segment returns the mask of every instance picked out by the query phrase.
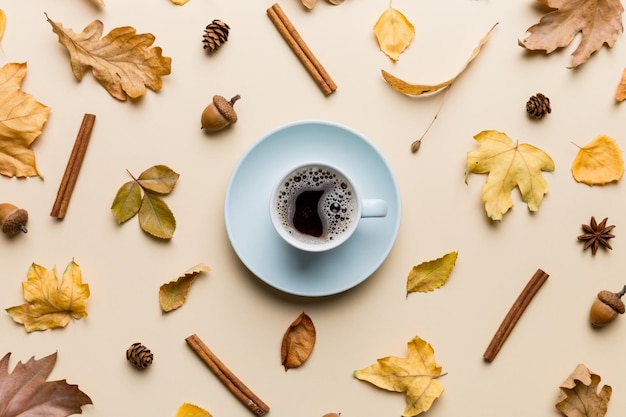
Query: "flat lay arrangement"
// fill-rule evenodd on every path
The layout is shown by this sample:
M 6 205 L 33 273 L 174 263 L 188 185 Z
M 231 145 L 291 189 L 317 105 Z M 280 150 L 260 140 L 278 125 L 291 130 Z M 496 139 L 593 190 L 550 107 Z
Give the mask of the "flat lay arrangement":
M 0 5 L 0 306 L 0 417 L 39 415 L 218 417 L 232 414 L 323 417 L 483 415 L 619 416 L 626 411 L 624 294 L 626 199 L 623 188 L 626 104 L 626 50 L 620 1 L 476 0 L 358 2 L 354 0 L 222 1 L 21 0 Z

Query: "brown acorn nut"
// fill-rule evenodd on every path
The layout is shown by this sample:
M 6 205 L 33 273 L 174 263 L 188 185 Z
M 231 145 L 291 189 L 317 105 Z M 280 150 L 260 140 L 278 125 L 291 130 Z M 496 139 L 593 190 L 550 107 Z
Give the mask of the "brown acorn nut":
M 219 131 L 228 126 L 237 122 L 238 117 L 233 107 L 236 101 L 240 99 L 240 95 L 236 94 L 230 101 L 219 95 L 213 96 L 212 102 L 205 108 L 201 116 L 201 125 L 204 130 L 211 132 Z
M 28 220 L 28 212 L 24 209 L 19 208 L 11 203 L 2 203 L 0 206 L 0 227 L 2 232 L 9 236 L 13 236 L 21 232 L 27 233 L 27 230 L 25 226 Z
M 623 314 L 626 310 L 626 308 L 621 298 L 626 292 L 626 284 L 621 291 L 617 293 L 605 290 L 599 292 L 590 309 L 590 320 L 592 325 L 596 327 L 601 327 L 605 326 L 614 320 L 619 314 Z

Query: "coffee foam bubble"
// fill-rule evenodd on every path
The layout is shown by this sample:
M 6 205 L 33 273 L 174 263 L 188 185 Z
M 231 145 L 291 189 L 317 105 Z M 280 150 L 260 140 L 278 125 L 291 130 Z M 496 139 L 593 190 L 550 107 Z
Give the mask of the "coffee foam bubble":
M 333 170 L 325 167 L 302 167 L 288 176 L 278 190 L 275 203 L 279 220 L 285 229 L 299 240 L 305 243 L 316 244 L 322 244 L 334 240 L 350 228 L 356 213 L 356 196 L 348 181 L 340 174 Z M 296 198 L 305 191 L 323 191 L 317 207 L 318 214 L 322 222 L 323 231 L 321 237 L 316 237 L 299 232 L 292 224 L 296 206 Z

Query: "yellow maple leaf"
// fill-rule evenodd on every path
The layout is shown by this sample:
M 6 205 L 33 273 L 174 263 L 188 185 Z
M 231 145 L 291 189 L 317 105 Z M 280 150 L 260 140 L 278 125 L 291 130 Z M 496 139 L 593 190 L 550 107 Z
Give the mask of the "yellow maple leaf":
M 50 270 L 33 263 L 28 272 L 27 281 L 22 284 L 23 293 L 26 303 L 21 305 L 5 309 L 16 322 L 24 325 L 26 331 L 30 332 L 65 327 L 71 320 L 87 317 L 86 304 L 90 294 L 88 285 L 82 283 L 82 276 L 80 267 L 72 260 L 64 270 L 60 286 L 54 268 Z
M 103 28 L 103 22 L 96 20 L 86 26 L 82 33 L 77 33 L 47 18 L 53 30 L 58 36 L 59 43 L 66 47 L 70 55 L 72 71 L 77 80 L 81 80 L 85 72 L 90 68 L 94 76 L 107 91 L 116 99 L 124 101 L 129 97 L 136 98 L 145 95 L 147 88 L 157 91 L 162 88 L 162 80 L 161 76 L 171 74 L 171 58 L 163 56 L 161 47 L 150 47 L 156 38 L 151 34 L 137 34 L 135 29 L 128 26 L 115 28 L 102 38 Z
M 358 379 L 369 382 L 377 387 L 391 391 L 406 393 L 406 406 L 402 417 L 412 417 L 428 410 L 436 399 L 440 397 L 444 390 L 438 379 L 442 374 L 442 367 L 436 364 L 434 357 L 434 350 L 429 343 L 417 336 L 407 343 L 408 353 L 408 358 L 401 358 L 390 356 L 378 359 L 376 364 L 370 366 L 354 372 L 354 376 Z
M 624 171 L 624 163 L 621 151 L 615 140 L 608 136 L 604 135 L 600 135 L 579 150 L 573 162 L 571 169 L 573 176 L 576 181 L 589 185 L 601 185 L 618 181 L 622 178 Z
M 36 166 L 34 153 L 30 146 L 41 134 L 43 126 L 48 118 L 50 108 L 37 101 L 33 96 L 21 90 L 21 86 L 27 70 L 27 63 L 8 63 L 0 69 L 0 174 L 10 177 L 20 177 L 41 176 Z
M 407 279 L 407 292 L 429 292 L 441 287 L 446 283 L 456 263 L 458 252 L 455 251 L 447 254 L 442 257 L 435 260 L 424 262 L 412 268 Z
M 489 173 L 487 180 L 482 190 L 482 197 L 487 214 L 492 220 L 501 220 L 503 215 L 514 205 L 510 195 L 515 186 L 521 191 L 522 200 L 527 204 L 529 211 L 537 211 L 544 195 L 548 192 L 549 188 L 542 175 L 542 171 L 552 172 L 555 168 L 553 160 L 544 151 L 529 144 L 516 144 L 504 133 L 493 130 L 479 132 L 474 138 L 479 144 L 479 148 L 467 154 L 467 161 L 466 182 L 470 173 L 482 174 Z
M 414 26 L 411 23 L 400 11 L 390 6 L 383 13 L 374 25 L 374 32 L 380 48 L 391 60 L 397 61 L 399 57 L 410 44 L 415 34 Z
M 184 403 L 179 408 L 176 413 L 176 417 L 211 417 L 211 414 L 202 408 L 192 404 Z
M 608 385 L 604 385 L 598 393 L 599 384 L 601 380 L 600 376 L 592 372 L 584 364 L 579 364 L 566 380 L 561 384 L 559 397 L 555 407 L 567 417 L 602 417 L 606 414 L 608 407 L 608 403 L 612 394 L 612 387 Z

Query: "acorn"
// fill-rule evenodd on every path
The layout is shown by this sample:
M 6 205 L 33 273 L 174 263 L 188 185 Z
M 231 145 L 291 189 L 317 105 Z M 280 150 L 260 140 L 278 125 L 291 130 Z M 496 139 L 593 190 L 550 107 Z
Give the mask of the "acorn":
M 202 129 L 212 132 L 221 130 L 228 126 L 237 122 L 238 117 L 233 107 L 236 101 L 240 99 L 240 95 L 237 95 L 228 100 L 222 96 L 218 95 L 213 96 L 212 103 L 205 108 L 201 116 L 201 123 Z
M 619 314 L 623 314 L 626 310 L 626 308 L 621 298 L 626 292 L 626 284 L 621 291 L 617 293 L 605 290 L 599 292 L 590 309 L 590 320 L 592 325 L 596 327 L 601 327 L 605 326 L 614 320 Z
M 9 236 L 14 236 L 20 232 L 27 233 L 27 230 L 25 226 L 28 220 L 28 212 L 24 209 L 19 208 L 13 204 L 7 203 L 2 203 L 0 206 L 0 227 L 3 233 Z

